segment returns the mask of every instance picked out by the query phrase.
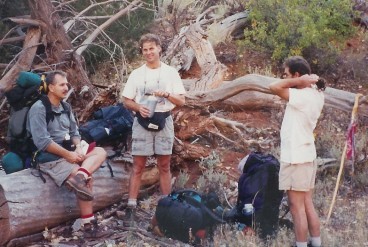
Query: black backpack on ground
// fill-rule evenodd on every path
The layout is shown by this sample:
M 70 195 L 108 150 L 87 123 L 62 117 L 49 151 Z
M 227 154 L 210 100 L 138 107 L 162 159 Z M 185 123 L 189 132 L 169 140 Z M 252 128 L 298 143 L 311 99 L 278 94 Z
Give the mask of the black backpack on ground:
M 224 222 L 219 216 L 215 214 L 213 210 L 221 204 L 216 193 L 212 192 L 206 195 L 202 195 L 194 190 L 185 190 L 173 191 L 170 195 L 159 200 L 155 213 L 155 217 L 160 230 L 165 236 L 188 243 L 196 243 L 201 239 L 196 234 L 200 229 L 208 232 L 210 236 L 213 234 L 214 227 L 218 224 Z
M 248 226 L 255 227 L 260 237 L 265 239 L 268 236 L 274 236 L 278 228 L 279 214 L 279 209 L 283 195 L 283 191 L 278 190 L 279 173 L 280 165 L 277 159 L 273 155 L 260 153 L 261 152 L 251 152 L 243 168 L 243 172 L 238 181 L 238 195 L 236 207 L 228 215 L 226 219 L 237 222 L 242 223 Z M 246 209 L 251 204 L 250 214 L 244 207 L 247 203 Z

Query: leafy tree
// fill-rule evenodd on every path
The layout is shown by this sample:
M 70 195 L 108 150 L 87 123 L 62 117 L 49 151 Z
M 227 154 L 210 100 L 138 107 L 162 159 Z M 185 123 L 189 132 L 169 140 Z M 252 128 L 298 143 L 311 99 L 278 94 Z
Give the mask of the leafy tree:
M 344 41 L 356 32 L 356 28 L 352 27 L 352 18 L 354 14 L 350 0 L 264 0 L 260 1 L 256 0 L 245 1 L 245 5 L 250 11 L 250 25 L 244 30 L 245 38 L 242 44 L 270 52 L 274 60 L 279 61 L 291 55 L 303 55 L 313 59 L 315 64 L 321 61 L 316 61 L 316 54 L 310 54 L 314 51 L 323 52 L 330 55 L 335 53 L 344 45 Z

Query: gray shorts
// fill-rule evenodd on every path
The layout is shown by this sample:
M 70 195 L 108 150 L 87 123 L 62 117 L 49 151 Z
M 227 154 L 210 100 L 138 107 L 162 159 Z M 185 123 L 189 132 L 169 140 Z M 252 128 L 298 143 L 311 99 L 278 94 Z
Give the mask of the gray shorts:
M 60 159 L 58 160 L 39 164 L 41 171 L 47 174 L 54 180 L 56 184 L 60 187 L 73 171 L 79 168 L 80 167 L 79 165 L 70 163 L 64 159 Z
M 150 156 L 155 154 L 160 155 L 171 155 L 173 146 L 174 138 L 174 128 L 172 116 L 166 117 L 166 123 L 164 128 L 160 131 L 149 131 L 144 128 L 138 123 L 137 118 L 134 118 L 132 129 L 132 155 L 141 156 Z

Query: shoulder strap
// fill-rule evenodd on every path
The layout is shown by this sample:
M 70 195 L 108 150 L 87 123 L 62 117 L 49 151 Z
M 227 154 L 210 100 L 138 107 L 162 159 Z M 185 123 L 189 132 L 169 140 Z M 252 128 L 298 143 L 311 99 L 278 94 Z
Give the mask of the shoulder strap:
M 54 119 L 55 114 L 52 110 L 51 103 L 47 95 L 42 95 L 40 99 L 44 106 L 46 111 L 46 124 L 48 125 L 49 122 Z M 71 113 L 69 104 L 68 104 L 65 102 L 61 101 L 61 104 L 64 110 L 64 113 L 67 113 L 70 119 L 70 115 Z
M 54 117 L 51 106 L 51 103 L 49 99 L 46 95 L 42 95 L 40 98 L 40 99 L 44 106 L 46 111 L 46 125 L 48 125 L 48 124 L 53 118 Z
M 64 113 L 67 113 L 69 117 L 70 120 L 71 116 L 71 108 L 69 104 L 67 102 L 61 101 L 61 104 L 64 110 Z

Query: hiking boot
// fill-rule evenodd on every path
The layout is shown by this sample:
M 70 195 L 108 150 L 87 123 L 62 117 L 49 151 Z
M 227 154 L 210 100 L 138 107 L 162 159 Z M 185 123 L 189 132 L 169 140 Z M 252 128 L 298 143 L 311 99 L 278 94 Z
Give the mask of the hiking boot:
M 93 199 L 92 191 L 87 186 L 87 182 L 83 175 L 79 174 L 78 174 L 73 177 L 70 177 L 67 181 L 66 179 L 65 185 L 69 190 L 74 191 L 74 192 L 79 199 L 85 201 L 92 201 Z
M 98 239 L 111 236 L 114 232 L 111 230 L 104 230 L 103 228 L 98 226 L 97 220 L 92 220 L 91 222 L 84 224 L 82 228 L 83 236 L 84 238 L 89 239 Z
M 132 227 L 136 226 L 135 218 L 136 211 L 136 207 L 127 207 L 125 211 L 125 216 L 122 218 L 124 227 Z

